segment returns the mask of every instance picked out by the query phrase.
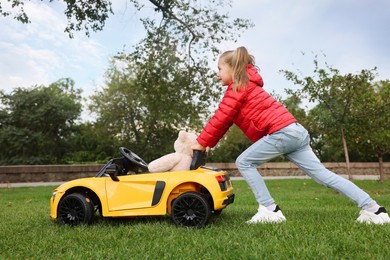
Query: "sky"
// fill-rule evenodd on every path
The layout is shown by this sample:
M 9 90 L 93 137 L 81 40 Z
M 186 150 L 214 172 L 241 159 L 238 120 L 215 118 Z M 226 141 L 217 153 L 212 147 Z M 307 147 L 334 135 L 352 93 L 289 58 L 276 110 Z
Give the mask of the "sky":
M 314 55 L 319 55 L 319 60 L 327 63 L 342 73 L 358 73 L 363 69 L 372 69 L 377 66 L 377 80 L 390 79 L 390 1 L 385 0 L 257 0 L 232 0 L 232 8 L 228 10 L 230 16 L 250 19 L 255 26 L 243 33 L 236 43 L 228 42 L 221 44 L 221 51 L 234 49 L 244 45 L 255 58 L 265 83 L 265 90 L 284 96 L 286 88 L 298 88 L 286 80 L 279 70 L 289 70 L 301 73 L 305 76 L 313 76 L 313 63 Z M 19 87 L 25 88 L 37 85 L 47 85 L 63 78 L 69 77 L 75 81 L 75 87 L 82 89 L 84 98 L 90 96 L 104 84 L 104 75 L 109 66 L 110 58 L 120 51 L 131 51 L 133 47 L 145 35 L 138 19 L 143 15 L 138 12 L 125 0 L 112 0 L 114 13 L 109 19 L 103 31 L 96 33 L 92 32 L 89 38 L 82 32 L 77 32 L 71 40 L 64 31 L 67 23 L 63 10 L 63 3 L 59 1 L 48 1 L 30 0 L 24 7 L 32 22 L 28 24 L 22 24 L 9 17 L 0 17 L 0 88 L 8 93 Z M 84 119 L 89 116 L 84 113 Z M 216 66 L 211 69 L 216 71 Z

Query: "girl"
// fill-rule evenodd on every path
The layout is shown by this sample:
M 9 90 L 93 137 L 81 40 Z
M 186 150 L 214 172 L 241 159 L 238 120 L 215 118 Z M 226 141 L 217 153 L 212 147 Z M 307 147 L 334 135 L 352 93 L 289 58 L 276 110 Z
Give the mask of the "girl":
M 214 147 L 234 122 L 254 144 L 245 150 L 236 160 L 236 166 L 252 190 L 259 205 L 258 212 L 246 223 L 250 224 L 259 223 L 275 223 L 287 221 L 279 207 L 271 196 L 262 177 L 256 167 L 282 154 L 298 166 L 303 172 L 319 183 L 335 190 L 349 198 L 362 209 L 358 218 L 357 222 L 379 224 L 390 223 L 390 219 L 384 207 L 379 206 L 368 194 L 346 179 L 326 169 L 313 152 L 309 143 L 309 135 L 306 129 L 298 123 L 291 113 L 287 109 L 268 94 L 263 88 L 263 81 L 254 65 L 254 57 L 250 55 L 245 47 L 241 47 L 233 51 L 227 51 L 220 56 L 218 63 L 218 76 L 222 86 L 228 87 L 218 109 L 197 138 L 198 143 L 191 148 L 195 150 L 205 150 Z

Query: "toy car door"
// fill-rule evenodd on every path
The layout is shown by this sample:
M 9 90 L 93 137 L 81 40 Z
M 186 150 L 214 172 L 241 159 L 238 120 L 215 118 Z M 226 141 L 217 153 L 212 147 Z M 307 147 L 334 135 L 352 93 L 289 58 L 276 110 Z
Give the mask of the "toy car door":
M 108 210 L 113 211 L 137 209 L 152 207 L 156 205 L 159 202 L 164 190 L 167 178 L 160 174 L 142 174 L 138 175 L 119 176 L 120 181 L 114 181 L 110 179 L 106 179 L 106 190 Z

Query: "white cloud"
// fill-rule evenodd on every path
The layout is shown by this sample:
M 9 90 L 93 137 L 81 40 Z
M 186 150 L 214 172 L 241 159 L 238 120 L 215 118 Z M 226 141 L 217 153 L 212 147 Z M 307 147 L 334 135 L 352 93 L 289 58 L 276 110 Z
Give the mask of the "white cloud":
M 39 1 L 34 1 L 30 2 L 26 2 L 25 9 L 29 16 L 32 22 L 29 24 L 22 24 L 14 20 L 7 18 L 3 18 L 3 22 L 0 25 L 0 30 L 5 33 L 0 36 L 0 70 L 1 88 L 9 91 L 17 87 L 29 87 L 33 85 L 48 84 L 53 82 L 63 77 L 69 77 L 76 80 L 76 88 L 79 83 L 87 92 L 92 90 L 92 85 L 96 75 L 96 71 L 105 65 L 106 50 L 100 43 L 93 39 L 87 37 L 81 33 L 77 33 L 77 37 L 70 39 L 64 31 L 66 24 L 66 20 L 61 5 L 57 5 L 57 9 L 53 8 L 53 4 L 47 5 Z
M 25 87 L 37 84 L 48 84 L 50 77 L 50 73 L 61 67 L 61 65 L 56 54 L 52 51 L 47 49 L 35 49 L 26 44 L 17 44 L 0 42 L 0 60 L 2 61 L 0 64 L 0 73 L 2 88 L 8 91 L 16 87 Z

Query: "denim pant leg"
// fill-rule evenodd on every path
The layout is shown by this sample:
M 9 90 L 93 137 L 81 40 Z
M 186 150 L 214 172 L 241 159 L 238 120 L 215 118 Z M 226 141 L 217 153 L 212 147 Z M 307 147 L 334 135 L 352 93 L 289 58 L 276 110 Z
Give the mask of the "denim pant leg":
M 370 206 L 376 203 L 369 195 L 358 187 L 352 182 L 336 174 L 325 168 L 323 164 L 319 160 L 312 150 L 309 143 L 309 136 L 306 130 L 301 125 L 297 124 L 294 127 L 293 131 L 297 131 L 302 133 L 306 133 L 302 144 L 300 148 L 287 154 L 286 153 L 286 157 L 300 168 L 303 172 L 314 180 L 318 183 L 322 185 L 333 189 L 337 191 L 345 196 L 351 200 L 361 208 L 365 209 Z
M 257 165 L 258 166 L 282 154 L 282 153 L 277 150 L 273 144 L 273 135 L 267 135 L 247 148 L 236 160 L 236 165 L 242 176 L 243 176 L 250 187 L 254 195 L 257 202 L 261 205 L 267 206 L 273 204 L 274 200 L 271 196 L 262 176 L 260 174 L 257 169 Z
M 274 201 L 267 188 L 263 179 L 257 170 L 256 167 L 280 155 L 284 154 L 288 159 L 294 163 L 307 175 L 318 183 L 335 190 L 339 192 L 350 199 L 360 207 L 365 209 L 376 203 L 369 195 L 350 181 L 330 171 L 324 167 L 312 150 L 309 143 L 310 138 L 306 129 L 298 123 L 294 123 L 270 135 L 264 137 L 249 147 L 237 158 L 236 163 L 238 169 L 251 188 L 257 201 L 262 205 L 267 206 L 275 202 Z

